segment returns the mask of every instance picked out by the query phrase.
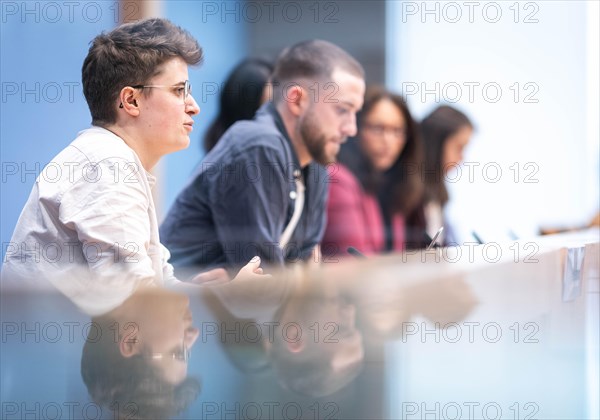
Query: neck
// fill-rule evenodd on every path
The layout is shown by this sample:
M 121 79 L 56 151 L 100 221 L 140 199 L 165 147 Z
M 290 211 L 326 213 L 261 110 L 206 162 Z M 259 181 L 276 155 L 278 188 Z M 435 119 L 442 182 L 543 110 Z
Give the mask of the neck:
M 158 163 L 159 157 L 151 156 L 143 146 L 142 142 L 135 140 L 139 137 L 134 130 L 126 126 L 123 126 L 116 124 L 109 125 L 101 126 L 103 128 L 110 131 L 124 141 L 136 154 L 140 160 L 143 167 L 148 172 Z
M 292 145 L 297 156 L 301 167 L 304 168 L 313 160 L 307 148 L 300 132 L 299 117 L 292 115 L 284 104 L 281 103 L 275 106 L 282 119 L 285 128 L 291 141 Z

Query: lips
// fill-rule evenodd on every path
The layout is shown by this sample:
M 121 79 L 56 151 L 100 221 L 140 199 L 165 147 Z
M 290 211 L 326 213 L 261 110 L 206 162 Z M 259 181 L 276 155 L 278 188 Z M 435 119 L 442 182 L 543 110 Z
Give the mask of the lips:
M 184 123 L 184 126 L 190 131 L 194 130 L 193 129 L 193 124 L 195 123 L 191 122 L 186 122 L 188 123 Z

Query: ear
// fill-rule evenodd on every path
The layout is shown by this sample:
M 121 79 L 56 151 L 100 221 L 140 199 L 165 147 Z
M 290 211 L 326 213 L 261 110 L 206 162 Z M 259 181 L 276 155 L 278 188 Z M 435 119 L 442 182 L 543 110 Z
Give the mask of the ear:
M 139 96 L 139 90 L 133 88 L 129 86 L 123 88 L 120 92 L 119 99 L 119 108 L 120 112 L 125 112 L 132 116 L 138 116 L 140 112 L 139 106 L 137 100 Z
M 127 333 L 119 337 L 119 348 L 120 352 L 123 357 L 128 358 L 140 353 L 141 353 L 141 344 L 137 332 L 132 333 Z
M 296 117 L 300 117 L 305 111 L 308 106 L 308 93 L 301 85 L 295 84 L 286 89 L 284 93 L 285 97 L 283 99 L 291 113 Z

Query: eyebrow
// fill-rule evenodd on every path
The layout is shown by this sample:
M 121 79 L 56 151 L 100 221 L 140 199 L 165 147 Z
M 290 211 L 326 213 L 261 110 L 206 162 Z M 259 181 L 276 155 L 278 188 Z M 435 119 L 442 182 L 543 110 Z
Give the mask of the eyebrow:
M 340 104 L 348 106 L 353 109 L 357 108 L 356 107 L 357 106 L 353 103 L 349 101 L 341 100 L 340 99 L 339 104 Z M 355 113 L 356 112 L 360 112 L 362 110 L 362 106 L 356 109 Z
M 352 102 L 345 100 L 339 100 L 338 104 L 343 105 L 345 105 L 354 108 L 355 106 Z

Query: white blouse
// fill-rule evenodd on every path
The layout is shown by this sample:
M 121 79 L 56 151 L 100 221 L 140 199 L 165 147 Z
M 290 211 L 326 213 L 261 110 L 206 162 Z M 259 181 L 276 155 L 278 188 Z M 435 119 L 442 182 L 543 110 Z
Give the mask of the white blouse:
M 160 243 L 156 213 L 151 190 L 156 181 L 154 176 L 145 171 L 136 153 L 120 137 L 101 127 L 93 127 L 79 133 L 77 138 L 54 158 L 40 173 L 20 217 L 6 252 L 2 275 L 4 281 L 41 285 L 46 279 L 92 316 L 98 315 L 118 306 L 140 286 L 163 286 L 178 281 L 174 278 L 168 250 Z

